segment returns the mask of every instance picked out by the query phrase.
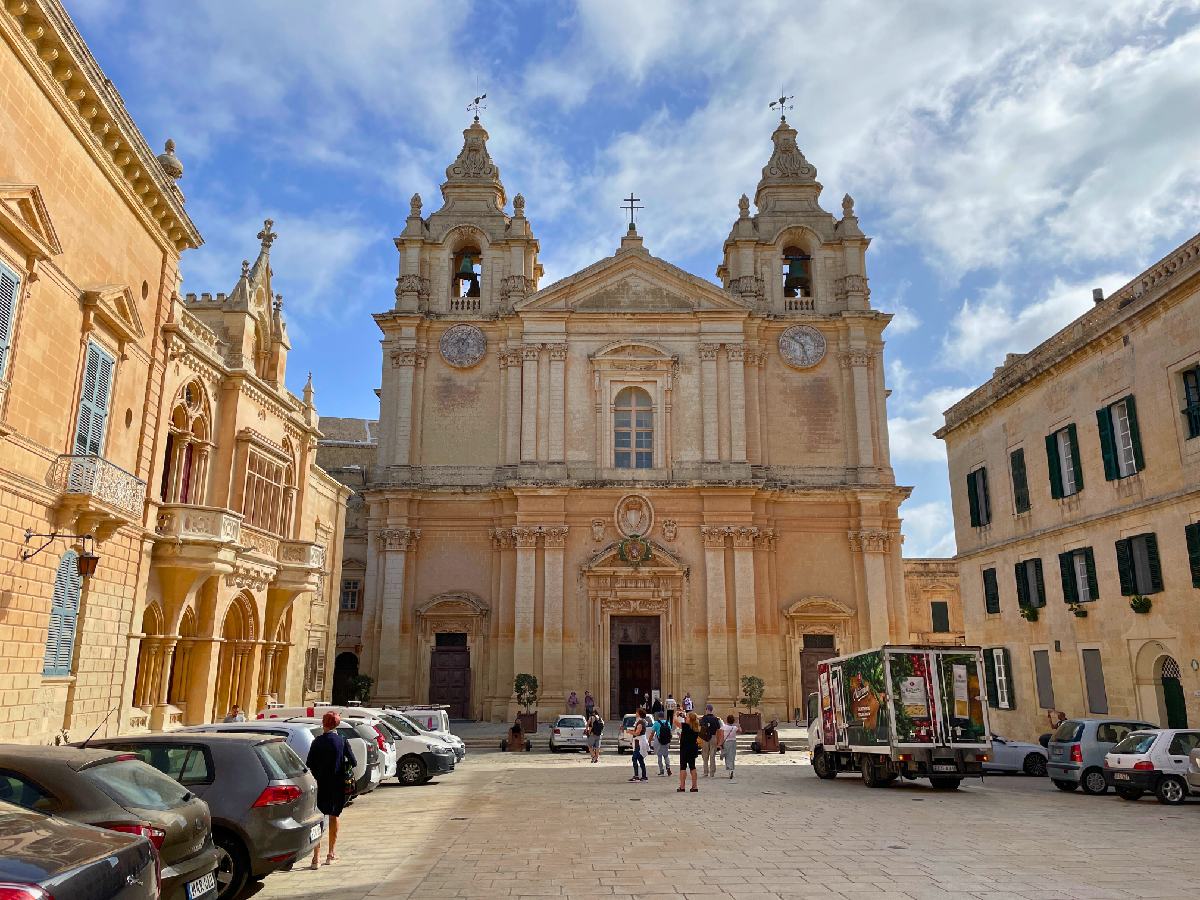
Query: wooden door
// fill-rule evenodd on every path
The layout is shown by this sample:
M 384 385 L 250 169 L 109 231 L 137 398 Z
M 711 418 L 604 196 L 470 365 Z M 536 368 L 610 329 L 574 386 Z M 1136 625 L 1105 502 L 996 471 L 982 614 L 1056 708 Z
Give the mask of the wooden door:
M 436 647 L 431 651 L 429 700 L 430 704 L 444 704 L 449 706 L 448 715 L 453 719 L 465 719 L 469 717 L 470 692 L 470 649 L 463 647 Z

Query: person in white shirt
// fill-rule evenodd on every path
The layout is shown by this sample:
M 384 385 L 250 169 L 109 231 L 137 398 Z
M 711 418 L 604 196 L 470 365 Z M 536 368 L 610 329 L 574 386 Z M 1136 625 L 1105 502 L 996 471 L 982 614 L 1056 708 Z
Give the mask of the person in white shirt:
M 740 728 L 736 723 L 735 715 L 731 712 L 726 718 L 726 723 L 721 726 L 720 749 L 729 778 L 733 780 L 737 745 L 736 738 L 740 732 Z
M 667 713 L 668 722 L 672 720 L 673 713 L 678 709 L 678 702 L 674 699 L 672 694 L 668 693 L 667 699 L 665 702 L 665 706 Z

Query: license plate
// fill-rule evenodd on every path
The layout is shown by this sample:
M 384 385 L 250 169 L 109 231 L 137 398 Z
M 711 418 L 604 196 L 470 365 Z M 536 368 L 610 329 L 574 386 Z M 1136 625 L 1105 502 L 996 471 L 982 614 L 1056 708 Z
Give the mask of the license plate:
M 957 772 L 957 768 L 955 765 L 947 764 L 934 764 L 931 769 L 936 772 Z
M 198 900 L 216 892 L 216 886 L 215 871 L 187 884 L 186 887 L 186 893 L 188 900 Z
M 1126 773 L 1113 773 L 1114 780 L 1121 780 L 1128 781 L 1130 776 Z
M 319 823 L 310 828 L 310 842 L 314 842 L 320 839 L 323 831 L 323 823 Z

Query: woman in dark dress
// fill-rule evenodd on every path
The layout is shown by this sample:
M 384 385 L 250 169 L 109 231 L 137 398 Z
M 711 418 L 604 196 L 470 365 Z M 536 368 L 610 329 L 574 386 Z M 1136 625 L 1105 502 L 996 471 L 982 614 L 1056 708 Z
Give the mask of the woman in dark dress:
M 336 862 L 339 858 L 335 851 L 338 834 L 339 817 L 346 803 L 346 781 L 342 770 L 346 761 L 353 767 L 357 766 L 357 761 L 350 746 L 336 730 L 340 722 L 340 716 L 332 711 L 324 714 L 322 721 L 323 733 L 314 739 L 307 756 L 307 765 L 317 783 L 317 806 L 320 812 L 328 817 L 329 852 L 326 858 L 326 865 Z M 320 840 L 313 847 L 311 868 L 318 869 L 320 864 Z
M 698 792 L 697 784 L 696 761 L 699 754 L 699 739 L 700 727 L 698 717 L 692 712 L 687 714 L 680 729 L 679 760 L 680 780 L 677 792 L 684 792 L 687 770 L 691 770 L 691 792 Z

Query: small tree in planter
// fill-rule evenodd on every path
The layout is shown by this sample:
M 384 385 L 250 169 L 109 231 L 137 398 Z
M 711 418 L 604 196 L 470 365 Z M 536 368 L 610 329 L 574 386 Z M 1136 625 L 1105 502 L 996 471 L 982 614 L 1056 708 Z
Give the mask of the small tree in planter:
M 1152 602 L 1150 598 L 1139 594 L 1131 597 L 1130 602 L 1130 607 L 1135 613 L 1144 614 L 1149 612 L 1152 606 Z
M 1039 617 L 1039 612 L 1037 607 L 1026 606 L 1021 607 L 1020 614 L 1024 619 L 1030 622 L 1037 622 Z
M 740 702 L 747 707 L 748 713 L 739 713 L 739 726 L 743 733 L 756 733 L 762 729 L 762 714 L 756 711 L 761 703 L 765 692 L 765 682 L 760 677 L 752 675 L 741 676 L 741 690 L 743 695 Z
M 518 714 L 518 720 L 521 724 L 522 730 L 527 734 L 536 733 L 538 725 L 537 714 L 533 708 L 539 700 L 539 682 L 535 675 L 522 673 L 516 676 L 514 680 L 514 691 L 517 701 L 523 707 L 523 712 Z
M 348 699 L 352 701 L 357 701 L 365 704 L 370 700 L 373 683 L 373 679 L 368 675 L 358 674 L 351 677 L 349 681 L 348 695 Z
M 1069 604 L 1069 609 L 1076 617 L 1081 618 L 1087 617 L 1088 611 L 1077 603 Z

